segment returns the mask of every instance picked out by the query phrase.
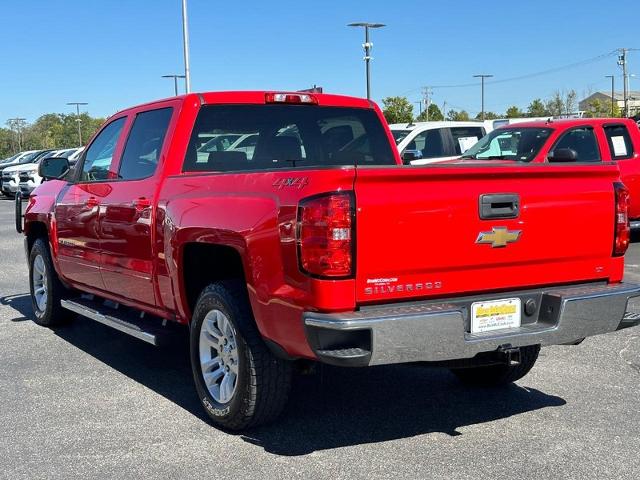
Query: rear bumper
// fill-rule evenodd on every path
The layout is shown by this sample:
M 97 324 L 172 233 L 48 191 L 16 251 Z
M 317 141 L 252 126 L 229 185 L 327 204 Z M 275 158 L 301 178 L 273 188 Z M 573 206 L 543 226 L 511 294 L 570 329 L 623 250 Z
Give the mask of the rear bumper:
M 545 345 L 572 344 L 590 336 L 601 334 L 640 324 L 640 315 L 625 315 L 628 299 L 640 295 L 640 285 L 622 283 L 613 285 L 597 284 L 541 289 L 482 296 L 374 307 L 354 312 L 331 314 L 307 312 L 303 317 L 309 343 L 320 361 L 342 366 L 361 366 L 426 361 L 433 362 L 472 358 L 481 352 L 490 352 L 506 347 L 519 347 L 538 344 Z M 523 303 L 530 299 L 536 299 L 537 310 L 527 317 L 523 312 L 522 326 L 516 328 L 473 334 L 469 332 L 469 306 L 473 301 L 520 297 Z

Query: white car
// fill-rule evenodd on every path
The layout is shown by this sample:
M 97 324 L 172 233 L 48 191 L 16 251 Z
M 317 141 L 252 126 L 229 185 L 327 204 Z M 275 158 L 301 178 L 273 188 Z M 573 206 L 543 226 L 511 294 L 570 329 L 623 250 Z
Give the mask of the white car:
M 430 122 L 422 122 L 395 124 L 389 125 L 404 163 L 412 165 L 421 165 L 439 162 L 457 158 L 470 148 L 481 138 L 492 129 L 481 122 L 437 121 Z
M 20 165 L 18 172 L 18 188 L 22 196 L 26 197 L 38 186 L 42 183 L 42 177 L 39 176 L 38 170 L 40 161 L 45 158 L 58 157 L 64 157 L 68 159 L 71 166 L 75 165 L 80 154 L 84 150 L 84 146 L 80 148 L 64 149 L 53 151 L 46 155 L 38 159 L 35 163 Z M 71 160 L 73 156 L 75 160 Z

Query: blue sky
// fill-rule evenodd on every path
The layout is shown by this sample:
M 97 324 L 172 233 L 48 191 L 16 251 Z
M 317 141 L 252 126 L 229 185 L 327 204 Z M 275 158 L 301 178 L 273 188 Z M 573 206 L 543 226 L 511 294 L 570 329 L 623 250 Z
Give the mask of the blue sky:
M 300 89 L 316 83 L 331 92 L 364 96 L 363 31 L 344 26 L 353 21 L 385 22 L 388 27 L 373 32 L 372 93 L 375 100 L 392 95 L 407 95 L 413 102 L 419 99 L 421 85 L 470 84 L 474 73 L 493 73 L 497 80 L 538 72 L 592 58 L 620 47 L 640 48 L 640 1 L 622 0 L 609 4 L 594 0 L 444 1 L 413 0 L 323 1 L 245 1 L 189 0 L 192 83 L 193 91 L 244 89 Z M 87 101 L 89 114 L 104 116 L 131 105 L 172 95 L 174 83 L 159 76 L 183 71 L 179 0 L 24 0 L 3 2 L 0 23 L 0 126 L 10 117 L 21 116 L 32 121 L 42 113 L 71 111 L 66 102 Z M 533 78 L 486 85 L 486 110 L 503 111 L 512 103 L 525 108 L 532 97 L 548 97 L 554 90 L 575 89 L 580 97 L 589 90 L 608 90 L 611 82 L 604 75 L 616 73 L 619 87 L 622 83 L 614 55 L 581 66 Z M 480 108 L 480 86 L 434 89 L 433 101 L 476 113 Z M 632 89 L 640 90 L 640 51 L 629 55 L 630 72 L 639 76 L 630 80 Z

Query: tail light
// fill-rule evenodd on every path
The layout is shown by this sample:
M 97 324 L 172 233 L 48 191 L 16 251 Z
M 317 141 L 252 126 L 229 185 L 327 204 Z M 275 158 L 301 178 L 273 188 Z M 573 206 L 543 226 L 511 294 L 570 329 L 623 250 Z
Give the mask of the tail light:
M 614 241 L 613 256 L 621 256 L 625 254 L 629 245 L 630 239 L 630 229 L 628 217 L 629 195 L 629 191 L 622 183 L 616 182 L 614 184 L 615 196 L 615 222 Z
M 301 270 L 313 276 L 324 278 L 341 278 L 350 277 L 353 272 L 355 224 L 353 211 L 354 207 L 354 200 L 351 192 L 340 192 L 320 195 L 301 201 L 298 210 L 298 255 Z

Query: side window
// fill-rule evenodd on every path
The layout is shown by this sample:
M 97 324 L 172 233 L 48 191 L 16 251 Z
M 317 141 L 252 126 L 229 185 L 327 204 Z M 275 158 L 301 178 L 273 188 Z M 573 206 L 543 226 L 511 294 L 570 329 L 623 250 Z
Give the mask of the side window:
M 420 152 L 420 158 L 424 158 L 424 159 L 448 156 L 447 152 L 445 150 L 441 133 L 441 129 L 432 129 L 419 133 L 409 144 L 405 150 L 416 150 Z
M 484 136 L 484 129 L 481 127 L 452 127 L 450 129 L 456 154 L 461 155 L 478 142 L 478 140 Z
M 147 178 L 153 175 L 157 167 L 159 156 L 172 114 L 173 108 L 164 108 L 144 112 L 137 114 L 126 143 L 120 164 L 119 177 L 124 180 L 131 180 Z
M 597 142 L 592 127 L 579 127 L 571 130 L 565 133 L 556 144 L 553 150 L 564 149 L 570 149 L 576 152 L 576 162 L 598 162 L 601 160 Z
M 625 125 L 610 125 L 604 127 L 604 129 L 612 159 L 616 160 L 632 158 L 633 154 L 633 147 L 629 133 Z
M 106 180 L 115 177 L 115 173 L 110 170 L 112 163 L 114 151 L 123 128 L 126 117 L 122 117 L 107 125 L 98 135 L 88 148 L 84 160 L 82 171 L 80 177 L 80 181 L 86 182 Z

